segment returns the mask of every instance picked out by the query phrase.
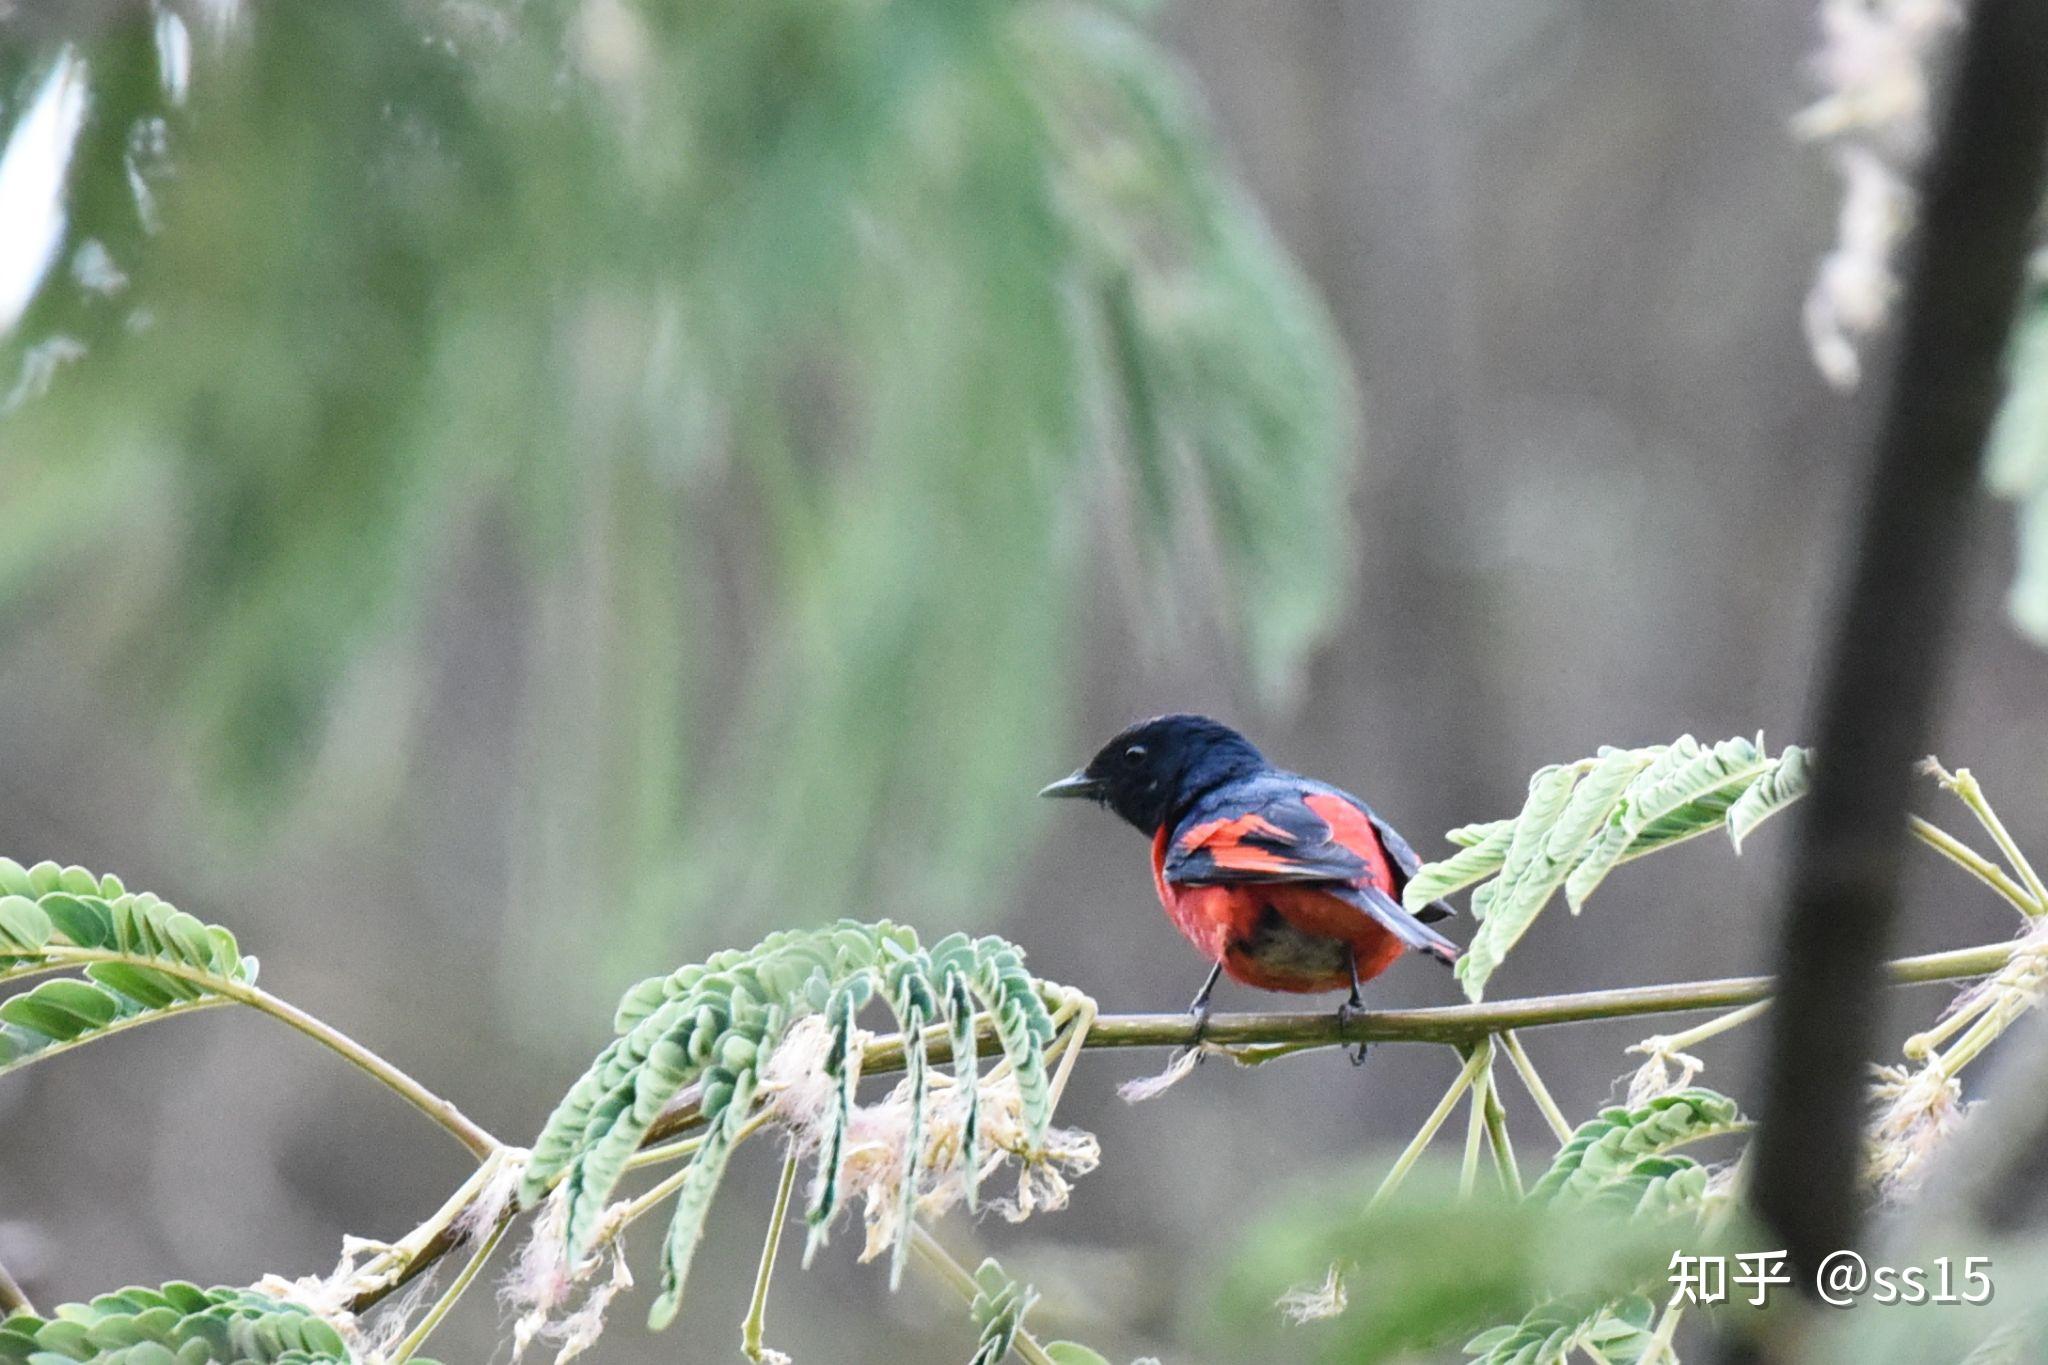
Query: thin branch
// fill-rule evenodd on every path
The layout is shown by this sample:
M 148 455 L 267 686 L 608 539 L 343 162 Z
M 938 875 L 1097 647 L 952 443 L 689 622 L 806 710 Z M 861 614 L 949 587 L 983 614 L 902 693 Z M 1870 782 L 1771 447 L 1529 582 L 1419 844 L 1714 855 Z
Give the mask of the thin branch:
M 1569 1141 L 1574 1130 L 1551 1094 L 1518 1037 L 1513 1030 L 1504 1030 L 1500 1036 L 1502 1046 L 1533 1100 L 1561 1144 Z
M 1392 1041 L 1469 1044 L 1507 1030 L 1736 1007 L 1769 997 L 1774 983 L 1768 976 L 1751 976 L 1396 1011 L 1359 1012 L 1340 1022 L 1334 1012 L 1212 1014 L 1202 1032 L 1202 1040 L 1219 1045 L 1322 1047 Z M 1195 1043 L 1195 1023 L 1185 1012 L 1107 1015 L 1097 1017 L 1084 1043 L 1085 1049 L 1183 1047 Z M 1899 959 L 1889 967 L 1896 984 L 1920 984 L 1989 975 L 2003 967 L 2016 949 L 2011 941 Z M 900 1037 L 878 1037 L 864 1053 L 864 1074 L 900 1070 L 903 1062 Z M 673 1107 L 651 1134 L 660 1140 L 694 1124 L 694 1119 L 677 1124 L 681 1111 Z M 950 1041 L 940 1038 L 928 1048 L 933 1062 L 950 1061 Z M 994 1033 L 985 1026 L 981 1038 L 994 1046 Z M 695 1096 L 686 1090 L 684 1104 Z
M 1826 757 L 1802 806 L 1786 898 L 1781 975 L 1753 1167 L 1755 1207 L 1805 1286 L 1823 1257 L 1858 1240 L 1867 1065 L 1876 1034 L 1881 965 L 1898 912 L 1907 811 L 1915 762 L 1927 752 L 1944 677 L 1981 457 L 2002 386 L 2001 371 L 2048 167 L 2048 9 L 2042 0 L 1977 0 L 1957 46 L 1944 117 L 1923 177 L 1919 227 L 1909 253 L 1898 346 L 1877 433 L 1871 483 L 1823 685 L 1814 747 Z
M 1932 764 L 1940 782 L 1960 799 L 1992 837 L 2009 864 L 2025 884 L 2037 908 L 2034 914 L 2048 909 L 2048 889 L 1998 815 L 1969 768 L 1961 768 L 1951 774 Z
M 480 1161 L 505 1145 L 462 1113 L 454 1103 L 433 1092 L 392 1063 L 345 1034 L 286 1001 L 251 984 L 231 980 L 180 963 L 151 959 L 140 963 L 151 970 L 196 984 L 209 992 L 248 1005 L 284 1023 L 331 1050 L 409 1102 L 462 1143 Z M 108 950 L 65 947 L 51 955 L 73 964 L 104 962 L 136 963 L 136 957 Z
M 1488 1138 L 1504 1193 L 1514 1200 L 1522 1198 L 1524 1191 L 1519 1169 L 1508 1130 L 1504 1105 L 1499 1095 L 1497 1079 L 1489 1073 L 1484 1096 L 1484 1118 Z
M 750 1361 L 761 1362 L 766 1354 L 764 1343 L 765 1317 L 767 1298 L 799 1165 L 797 1154 L 792 1150 L 786 1157 L 757 1269 L 756 1281 L 742 1329 L 742 1352 Z
M 1486 1098 L 1491 1089 L 1492 1077 L 1493 1044 L 1488 1038 L 1471 1050 L 1469 1064 L 1475 1071 L 1468 1097 L 1468 1123 L 1459 1181 L 1460 1196 L 1469 1197 L 1476 1187 L 1479 1158 L 1486 1135 Z
M 437 1328 L 478 1275 L 503 1236 L 507 1226 L 506 1222 L 500 1222 L 488 1230 L 478 1243 L 469 1260 L 455 1279 L 420 1321 L 392 1351 L 390 1358 L 394 1365 L 410 1361 L 431 1334 Z
M 1459 1101 L 1472 1086 L 1484 1065 L 1484 1060 L 1475 1052 L 1466 1056 L 1461 1071 L 1427 1118 L 1395 1161 L 1369 1201 L 1368 1208 L 1377 1205 L 1397 1189 L 1448 1119 Z
M 1916 837 L 1980 880 L 2030 918 L 2043 912 L 2041 904 L 2036 902 L 1996 864 L 1956 837 L 1921 817 L 1911 816 L 1908 827 Z
M 1413 1010 L 1359 1013 L 1340 1025 L 1333 1013 L 1212 1015 L 1202 1036 L 1210 1042 L 1232 1045 L 1282 1045 L 1305 1048 L 1351 1045 L 1365 1040 L 1469 1044 L 1507 1030 L 1739 1006 L 1770 995 L 1770 978 L 1744 977 Z M 1186 1013 L 1096 1016 L 1080 1049 L 1182 1048 L 1194 1044 L 1194 1023 Z M 1890 978 L 1897 984 L 1921 984 L 1992 975 L 2012 957 L 2016 944 L 2005 942 L 1900 959 L 1889 965 Z M 408 1247 L 412 1259 L 389 1279 L 358 1296 L 349 1307 L 359 1314 L 401 1287 L 451 1248 L 454 1234 L 444 1228 L 420 1246 Z M 662 1114 L 643 1139 L 643 1151 L 671 1142 L 700 1126 L 700 1087 L 692 1085 Z M 875 1038 L 863 1052 L 863 1076 L 901 1071 L 905 1061 L 901 1035 Z M 1423 1130 L 1432 1137 L 1473 1079 L 1470 1065 Z M 950 1037 L 927 1034 L 928 1051 L 934 1065 L 951 1061 Z M 997 1046 L 992 1026 L 983 1018 L 978 1029 L 982 1047 Z M 1395 1162 L 1402 1175 L 1419 1154 L 1419 1147 Z M 1393 1171 L 1380 1193 L 1399 1183 Z

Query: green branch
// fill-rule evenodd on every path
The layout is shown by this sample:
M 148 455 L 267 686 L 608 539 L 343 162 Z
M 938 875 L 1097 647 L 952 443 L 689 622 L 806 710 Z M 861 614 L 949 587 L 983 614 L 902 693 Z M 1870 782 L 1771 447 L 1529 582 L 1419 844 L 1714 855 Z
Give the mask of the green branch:
M 253 985 L 162 958 L 141 959 L 114 950 L 67 947 L 49 949 L 46 960 L 68 966 L 102 962 L 137 964 L 164 975 L 185 980 L 213 994 L 251 1007 L 284 1023 L 332 1051 L 412 1104 L 462 1143 L 474 1155 L 482 1160 L 504 1145 L 460 1111 L 454 1103 L 436 1094 L 391 1062 L 321 1020 Z
M 1383 1042 L 1474 1043 L 1509 1030 L 1737 1007 L 1770 997 L 1772 977 L 1749 976 L 1406 1010 L 1360 1012 L 1340 1022 L 1334 1011 L 1303 1013 L 1239 1013 L 1210 1015 L 1200 1040 L 1221 1046 L 1302 1049 Z M 1183 1012 L 1097 1016 L 1082 1045 L 1086 1049 L 1187 1047 L 1197 1042 L 1194 1018 Z M 2014 943 L 2004 942 L 1899 959 L 1889 966 L 1893 984 L 1922 984 L 1990 975 L 2004 966 L 2014 951 Z M 899 1035 L 877 1038 L 864 1052 L 864 1075 L 902 1069 L 903 1045 Z M 687 1090 L 650 1132 L 649 1141 L 660 1140 L 693 1127 L 694 1092 Z M 927 1050 L 934 1063 L 950 1060 L 950 1041 L 936 1034 L 928 1037 Z M 993 1038 L 984 1020 L 982 1037 Z
M 1419 1009 L 1359 1013 L 1340 1023 L 1333 1012 L 1212 1014 L 1202 1034 L 1203 1041 L 1224 1047 L 1243 1046 L 1290 1051 L 1373 1042 L 1423 1042 L 1467 1046 L 1511 1030 L 1736 1007 L 1768 998 L 1772 978 L 1752 976 Z M 1082 1049 L 1179 1048 L 1195 1044 L 1195 1021 L 1186 1013 L 1098 1015 L 1079 1044 Z M 2017 945 L 2005 942 L 1899 959 L 1888 968 L 1893 984 L 1923 984 L 1991 975 L 2006 964 Z M 396 1291 L 451 1248 L 455 1236 L 445 1229 L 415 1248 L 410 1261 L 350 1305 L 359 1313 Z M 646 1133 L 643 1148 L 667 1142 L 700 1126 L 698 1086 L 688 1087 Z M 900 1071 L 906 1062 L 902 1035 L 876 1038 L 863 1052 L 862 1073 L 869 1076 Z M 926 1051 L 933 1064 L 951 1061 L 951 1042 L 941 1028 L 926 1032 Z M 1466 1075 L 1440 1106 L 1445 1117 L 1471 1078 Z M 983 1017 L 978 1030 L 984 1046 L 994 1046 L 993 1026 Z

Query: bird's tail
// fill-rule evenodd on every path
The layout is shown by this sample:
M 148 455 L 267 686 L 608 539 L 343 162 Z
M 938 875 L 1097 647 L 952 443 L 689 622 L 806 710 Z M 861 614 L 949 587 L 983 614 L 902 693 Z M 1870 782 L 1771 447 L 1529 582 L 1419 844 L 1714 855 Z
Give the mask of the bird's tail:
M 1442 919 L 1450 911 L 1439 903 L 1425 908 L 1420 915 L 1411 912 L 1383 891 L 1371 886 L 1345 888 L 1340 895 L 1372 918 L 1410 949 L 1425 953 L 1448 965 L 1454 965 L 1462 954 L 1462 949 L 1428 925 L 1425 919 Z

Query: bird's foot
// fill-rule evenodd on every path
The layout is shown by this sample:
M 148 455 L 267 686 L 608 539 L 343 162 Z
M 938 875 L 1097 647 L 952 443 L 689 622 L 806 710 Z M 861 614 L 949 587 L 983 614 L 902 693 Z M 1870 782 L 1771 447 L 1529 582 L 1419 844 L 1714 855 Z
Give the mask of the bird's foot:
M 1363 1012 L 1360 1002 L 1354 998 L 1339 1005 L 1336 1012 L 1338 1025 L 1341 1030 Z M 1368 1056 L 1369 1044 L 1361 1041 L 1350 1055 L 1353 1066 L 1362 1065 Z
M 1190 1007 L 1188 1012 L 1194 1021 L 1194 1025 L 1191 1042 L 1176 1058 L 1183 1057 L 1190 1052 L 1197 1054 L 1195 1065 L 1199 1065 L 1206 1060 L 1207 1054 L 1202 1049 L 1211 1012 L 1211 1008 L 1205 999 Z

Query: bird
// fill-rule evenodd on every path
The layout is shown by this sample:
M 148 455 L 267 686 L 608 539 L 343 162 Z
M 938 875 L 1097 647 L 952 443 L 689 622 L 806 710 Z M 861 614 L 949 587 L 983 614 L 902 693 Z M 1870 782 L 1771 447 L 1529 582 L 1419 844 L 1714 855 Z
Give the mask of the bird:
M 1440 900 L 1411 913 L 1402 903 L 1402 891 L 1422 863 L 1412 847 L 1361 799 L 1335 786 L 1275 767 L 1242 733 L 1206 716 L 1178 712 L 1138 722 L 1118 733 L 1083 767 L 1040 790 L 1043 797 L 1094 800 L 1151 838 L 1154 888 L 1165 912 L 1182 934 L 1214 965 L 1189 1008 L 1200 1040 L 1220 976 L 1269 991 L 1316 993 L 1348 989 L 1337 1016 L 1346 1021 L 1363 1006 L 1361 988 L 1409 949 L 1455 965 L 1460 947 L 1429 926 L 1455 913 Z

